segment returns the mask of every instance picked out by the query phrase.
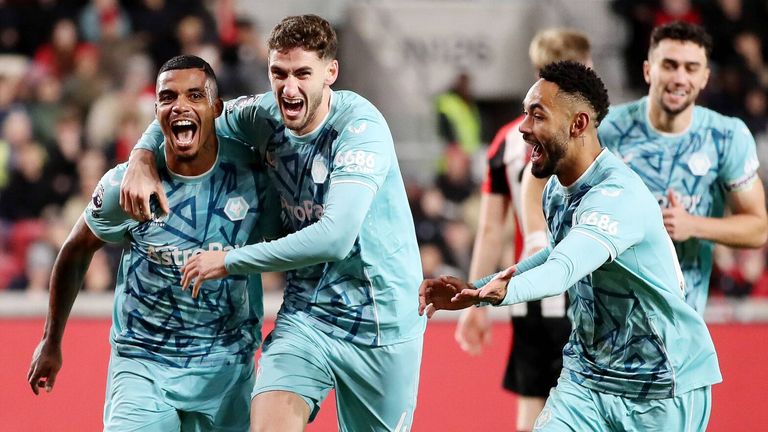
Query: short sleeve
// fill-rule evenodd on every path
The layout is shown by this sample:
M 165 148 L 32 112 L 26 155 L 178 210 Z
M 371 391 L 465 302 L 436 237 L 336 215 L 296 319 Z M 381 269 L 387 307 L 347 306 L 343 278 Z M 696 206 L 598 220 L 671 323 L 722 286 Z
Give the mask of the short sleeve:
M 347 123 L 345 127 L 341 132 L 333 151 L 332 157 L 333 159 L 331 177 L 332 183 L 353 182 L 364 184 L 376 192 L 383 183 L 389 171 L 394 155 L 394 146 L 391 134 L 388 127 L 382 118 L 377 116 L 362 116 Z
M 592 189 L 585 195 L 574 214 L 574 223 L 572 231 L 594 238 L 606 247 L 612 260 L 643 239 L 645 230 L 645 220 L 650 216 L 643 212 L 642 207 L 636 205 L 631 192 L 624 189 L 619 186 L 601 185 Z
M 96 237 L 106 242 L 113 243 L 123 242 L 127 231 L 139 223 L 129 217 L 122 209 L 119 204 L 120 185 L 127 165 L 123 164 L 107 172 L 97 185 L 90 202 L 84 212 L 84 218 L 87 225 Z
M 719 176 L 724 186 L 727 191 L 738 191 L 751 184 L 758 175 L 759 164 L 756 152 L 756 144 L 754 138 L 742 120 L 733 118 L 732 120 L 735 124 L 732 131 L 733 135 L 731 140 L 722 150 L 722 162 Z

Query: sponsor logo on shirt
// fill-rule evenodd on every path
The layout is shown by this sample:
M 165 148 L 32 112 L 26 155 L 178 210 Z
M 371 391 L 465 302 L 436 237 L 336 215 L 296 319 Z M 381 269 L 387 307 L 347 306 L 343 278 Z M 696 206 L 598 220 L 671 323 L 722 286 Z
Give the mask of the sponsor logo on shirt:
M 351 150 L 344 152 L 339 152 L 336 156 L 334 162 L 334 166 L 344 172 L 362 173 L 369 174 L 373 173 L 376 165 L 376 154 L 360 150 Z
M 601 188 L 600 191 L 601 194 L 607 197 L 618 197 L 621 193 L 621 189 L 607 188 Z
M 686 195 L 674 192 L 675 197 L 680 204 L 691 214 L 698 206 L 701 202 L 702 198 L 702 194 L 692 195 Z M 669 201 L 668 197 L 665 193 L 664 195 L 657 195 L 656 198 L 661 208 L 667 208 L 669 205 Z
M 245 96 L 239 98 L 233 102 L 227 105 L 226 110 L 229 115 L 236 109 L 241 109 L 249 105 L 257 105 L 263 96 L 263 94 L 258 95 L 253 95 L 245 97 Z
M 610 216 L 596 212 L 584 212 L 579 219 L 579 224 L 589 225 L 597 227 L 600 230 L 612 235 L 616 235 L 618 231 L 618 222 L 611 219 Z
M 283 198 L 281 198 L 281 207 L 294 218 L 302 222 L 315 220 L 319 220 L 322 216 L 324 212 L 324 208 L 322 204 L 317 204 L 310 200 L 304 200 L 301 205 L 294 206 L 289 203 Z
M 147 251 L 147 259 L 157 264 L 173 266 L 184 266 L 191 256 L 199 254 L 206 251 L 229 251 L 241 247 L 241 245 L 236 244 L 232 246 L 225 246 L 221 243 L 217 242 L 213 242 L 202 248 L 180 249 L 175 246 L 148 246 Z
M 364 120 L 356 125 L 358 126 L 352 125 L 348 126 L 348 130 L 352 133 L 357 135 L 363 133 L 367 128 L 367 124 Z

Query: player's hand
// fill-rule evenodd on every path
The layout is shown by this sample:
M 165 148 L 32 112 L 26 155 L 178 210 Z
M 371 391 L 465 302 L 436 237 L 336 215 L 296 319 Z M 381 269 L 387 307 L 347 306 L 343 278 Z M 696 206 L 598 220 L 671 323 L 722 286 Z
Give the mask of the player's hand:
M 159 206 L 164 215 L 170 212 L 168 201 L 158 175 L 153 153 L 146 150 L 139 149 L 131 153 L 128 166 L 121 185 L 119 203 L 122 209 L 133 218 L 139 221 L 146 221 L 153 218 L 152 212 L 150 199 L 153 194 L 157 196 Z
M 465 310 L 459 317 L 454 336 L 456 341 L 462 350 L 474 356 L 482 354 L 483 348 L 491 343 L 492 331 L 492 326 L 485 308 L 476 308 L 472 307 Z
M 477 293 L 478 298 L 483 302 L 489 303 L 493 305 L 498 305 L 506 297 L 509 282 L 516 271 L 516 266 L 512 266 L 500 272 L 487 284 Z
M 202 283 L 207 280 L 225 278 L 228 274 L 225 265 L 225 257 L 228 252 L 222 251 L 208 251 L 195 255 L 193 255 L 182 268 L 182 278 L 181 282 L 182 290 L 186 290 L 189 284 L 194 281 L 192 288 L 192 297 L 197 299 Z
M 672 189 L 668 190 L 668 200 L 669 204 L 667 208 L 662 209 L 662 213 L 664 225 L 671 239 L 677 242 L 685 241 L 692 237 L 694 226 L 694 219 L 686 210 L 677 199 Z
M 419 314 L 424 315 L 425 311 L 429 319 L 438 310 L 458 310 L 466 308 L 478 302 L 472 299 L 468 300 L 453 301 L 463 291 L 476 291 L 476 289 L 470 284 L 452 276 L 442 276 L 437 278 L 425 279 L 421 284 L 419 288 Z
M 40 388 L 44 388 L 46 392 L 51 392 L 55 383 L 57 375 L 62 365 L 62 356 L 60 344 L 52 344 L 42 340 L 34 351 L 27 378 L 33 392 L 38 396 Z

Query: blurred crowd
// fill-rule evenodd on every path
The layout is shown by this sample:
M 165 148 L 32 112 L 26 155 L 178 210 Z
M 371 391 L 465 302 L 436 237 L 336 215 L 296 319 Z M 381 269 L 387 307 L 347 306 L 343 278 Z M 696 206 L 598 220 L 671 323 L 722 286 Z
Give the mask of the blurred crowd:
M 0 289 L 25 289 L 31 292 L 45 292 L 55 255 L 84 208 L 103 173 L 113 165 L 126 160 L 134 144 L 154 116 L 154 87 L 157 68 L 172 56 L 182 53 L 199 55 L 215 67 L 220 83 L 220 93 L 226 97 L 267 91 L 266 50 L 261 32 L 254 21 L 235 15 L 232 1 L 205 2 L 200 0 L 60 0 L 16 1 L 0 1 Z M 92 293 L 113 289 L 115 272 L 121 249 L 114 247 L 96 253 L 88 273 L 84 289 Z
M 213 65 L 220 82 L 220 93 L 226 98 L 269 90 L 264 29 L 256 21 L 236 14 L 233 0 L 0 0 L 0 288 L 45 293 L 54 257 L 88 201 L 101 175 L 111 166 L 126 160 L 134 144 L 153 117 L 154 83 L 157 68 L 171 56 L 182 53 L 199 55 Z M 764 181 L 768 176 L 768 61 L 768 6 L 765 2 L 741 0 L 696 1 L 678 0 L 654 1 L 614 0 L 611 4 L 619 19 L 625 19 L 632 32 L 626 49 L 627 81 L 639 96 L 646 91 L 641 72 L 651 27 L 677 18 L 703 24 L 715 37 L 710 84 L 699 102 L 725 114 L 742 117 L 756 137 Z M 468 76 L 460 73 L 453 86 L 435 99 L 435 127 L 445 144 L 442 158 L 436 162 L 433 182 L 407 182 L 425 276 L 448 273 L 467 276 L 474 234 L 480 180 L 484 170 L 485 137 L 493 135 L 476 106 Z M 768 296 L 768 274 L 765 250 L 734 251 L 717 247 L 715 258 L 718 268 L 713 277 L 713 292 L 733 296 Z M 121 248 L 113 247 L 100 251 L 93 259 L 84 289 L 95 293 L 112 289 Z M 269 277 L 266 288 L 280 289 L 281 278 Z

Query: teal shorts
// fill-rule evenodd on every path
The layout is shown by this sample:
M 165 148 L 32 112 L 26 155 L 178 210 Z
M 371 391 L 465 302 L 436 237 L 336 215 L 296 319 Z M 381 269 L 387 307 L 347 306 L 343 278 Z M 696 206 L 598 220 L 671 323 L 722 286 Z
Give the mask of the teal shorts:
M 179 368 L 163 365 L 153 361 L 120 357 L 112 353 L 110 360 L 104 415 L 104 431 L 140 431 L 144 432 L 193 431 L 249 431 L 250 395 L 254 382 L 254 365 L 252 360 L 246 363 L 198 368 Z
M 286 391 L 299 395 L 310 407 L 310 422 L 315 417 L 322 402 L 333 387 L 336 391 L 337 410 L 340 431 L 410 431 L 417 396 L 423 337 L 391 345 L 375 347 L 360 346 L 350 342 L 329 336 L 293 316 L 280 316 L 272 333 L 266 338 L 258 367 L 254 396 L 268 391 Z
M 537 432 L 584 431 L 667 431 L 692 432 L 705 431 L 711 411 L 711 387 L 707 386 L 693 390 L 675 397 L 662 399 L 631 399 L 615 395 L 599 392 L 577 384 L 561 375 L 555 388 L 551 391 L 544 408 L 537 418 L 533 430 Z

